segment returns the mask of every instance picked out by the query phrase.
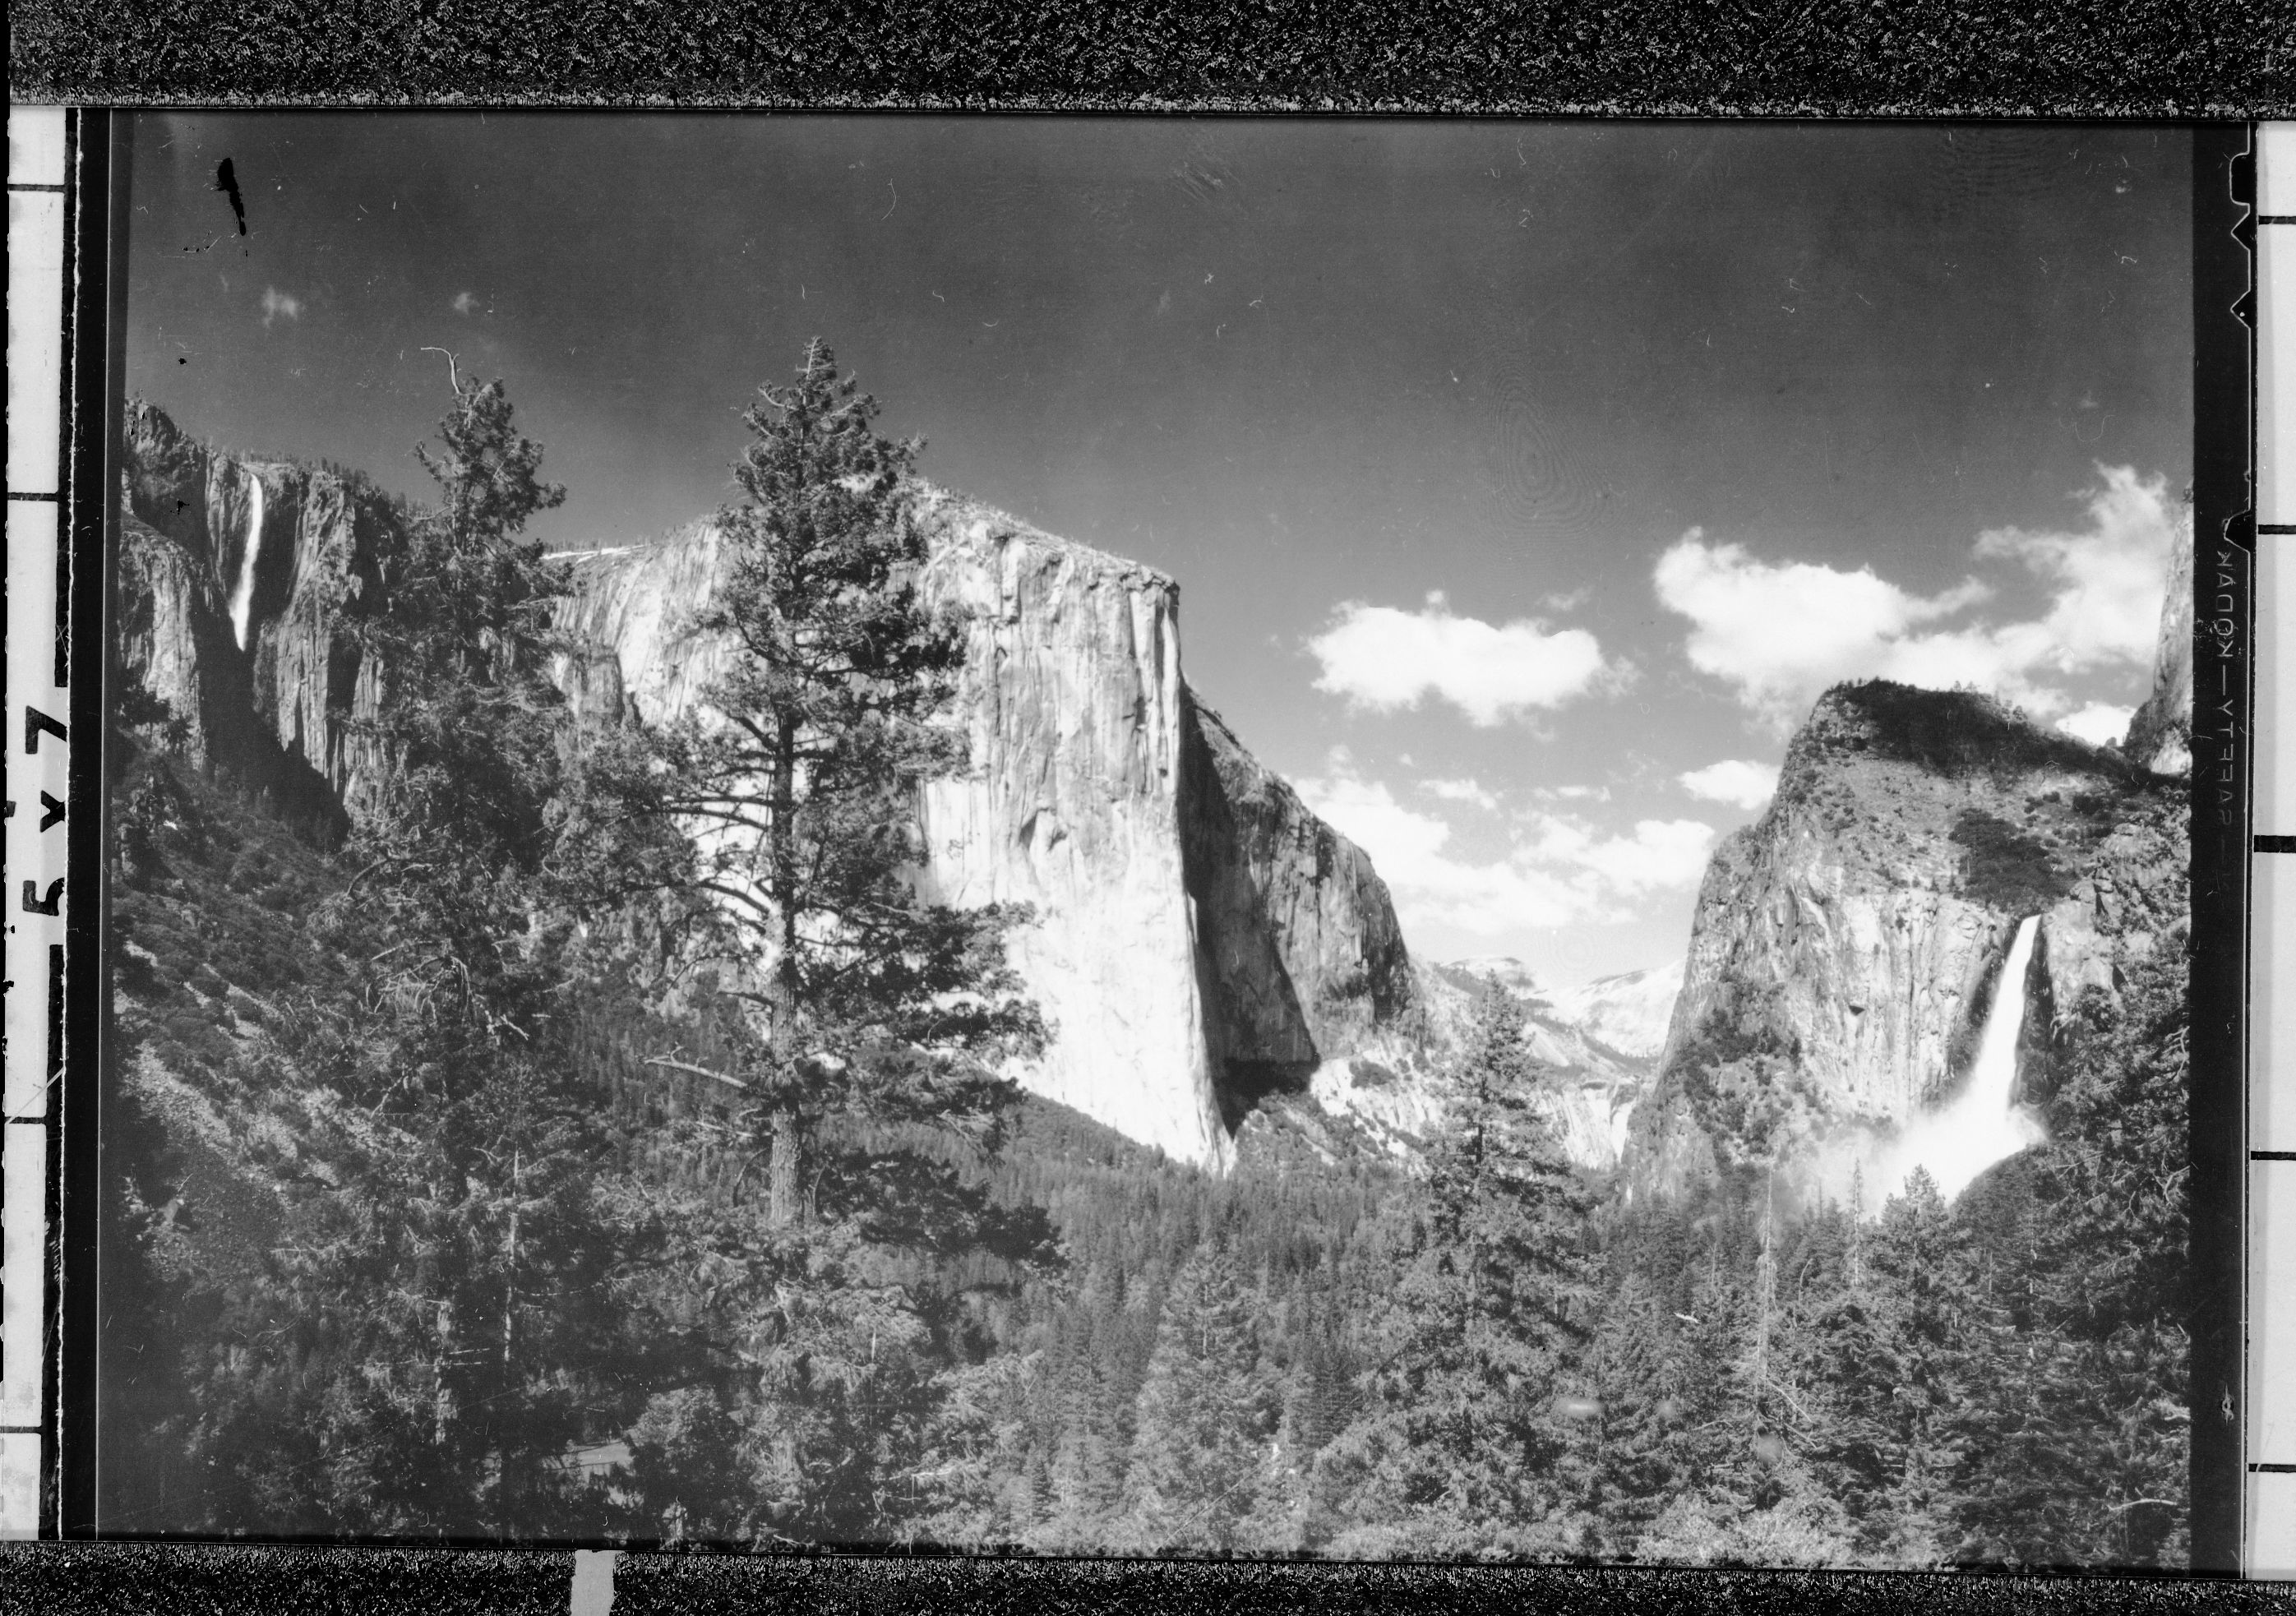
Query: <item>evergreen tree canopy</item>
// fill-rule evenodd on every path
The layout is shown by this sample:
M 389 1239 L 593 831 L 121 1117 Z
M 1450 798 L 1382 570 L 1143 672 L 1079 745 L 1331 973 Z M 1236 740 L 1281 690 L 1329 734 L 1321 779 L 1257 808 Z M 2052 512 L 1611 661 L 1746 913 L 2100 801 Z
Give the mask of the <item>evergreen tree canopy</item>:
M 1567 1445 L 1566 1431 L 1587 1406 L 1568 1380 L 1578 1346 L 1592 1324 L 1593 1267 L 1584 1247 L 1590 1202 L 1540 1105 L 1520 1005 L 1495 983 L 1479 999 L 1471 1032 L 1451 1078 L 1447 1112 L 1430 1151 L 1425 1192 L 1405 1213 L 1390 1350 L 1371 1376 L 1367 1408 L 1327 1456 L 1341 1519 L 1406 1530 L 1427 1549 L 1439 1545 L 1560 1548 L 1552 1526 L 1534 1531 L 1562 1502 L 1555 1468 Z
M 539 1516 L 562 1529 L 584 1484 L 561 1461 L 584 1431 L 619 1333 L 610 1276 L 628 1248 L 600 1204 L 602 1090 L 569 1056 L 565 996 L 576 970 L 546 877 L 559 779 L 559 700 L 545 674 L 547 609 L 558 582 L 522 527 L 561 493 L 537 480 L 541 451 L 515 431 L 503 386 L 457 381 L 438 451 L 422 451 L 441 503 L 416 515 L 388 564 L 385 598 L 365 636 L 380 693 L 364 730 L 389 767 L 357 814 L 345 857 L 358 872 L 314 917 L 318 938 L 359 961 L 356 1010 L 316 994 L 270 1027 L 255 1067 L 284 1127 L 256 1142 L 291 1186 L 286 1236 L 227 1303 L 225 1345 L 198 1378 L 202 1413 L 193 1443 L 236 1484 L 236 1509 L 268 1524 L 390 1531 L 532 1530 Z
M 737 1135 L 767 1162 L 764 1205 L 699 1203 L 678 1215 L 674 1240 L 728 1274 L 753 1515 L 763 1530 L 811 1540 L 882 1540 L 908 1536 L 931 1489 L 918 1488 L 958 1305 L 917 1259 L 957 1264 L 971 1251 L 1032 1265 L 1052 1255 L 1041 1214 L 999 1206 L 931 1136 L 993 1151 L 1018 1092 L 996 1065 L 1038 1048 L 1043 1027 L 1004 956 L 1009 909 L 960 910 L 921 898 L 922 786 L 966 767 L 967 742 L 948 714 L 964 647 L 956 624 L 926 603 L 920 576 L 929 558 L 908 485 L 919 445 L 887 441 L 871 428 L 878 410 L 814 340 L 791 386 L 766 386 L 746 417 L 752 439 L 734 472 L 743 499 L 720 513 L 724 575 L 695 628 L 726 647 L 725 669 L 689 712 L 657 727 L 632 726 L 590 747 L 578 815 L 594 905 L 650 890 L 672 905 L 671 961 L 682 972 L 709 972 L 744 1013 L 729 1049 L 744 1107 Z M 720 1500 L 693 1500 L 687 1513 L 721 1513 Z
M 1953 1499 L 1964 1555 L 2030 1565 L 2177 1565 L 2189 1552 L 2188 1221 L 2186 960 L 2181 949 L 2161 947 L 2129 968 L 2117 997 L 2093 988 L 2070 1016 L 2057 1064 L 2066 1076 L 2047 1112 L 2052 1136 L 1988 1210 L 1997 1227 L 1970 1251 L 1971 1291 L 1980 1299 L 1967 1384 L 1972 1395 L 1953 1415 L 1966 1454 Z
M 1126 1497 L 1132 1531 L 1144 1550 L 1190 1545 L 1229 1552 L 1254 1506 L 1262 1474 L 1275 1462 L 1269 1448 L 1275 1426 L 1275 1389 L 1259 1364 L 1251 1299 L 1226 1254 L 1211 1247 L 1199 1253 L 1174 1277 L 1159 1322 L 1155 1346 L 1138 1399 Z
M 687 962 L 716 955 L 757 1011 L 758 1046 L 742 1071 L 772 1138 L 771 1218 L 786 1226 L 807 1217 L 807 1147 L 822 1118 L 840 1112 L 969 1128 L 986 1136 L 1010 1096 L 983 1059 L 1030 1051 L 1042 1029 L 1005 962 L 1001 932 L 1016 916 L 994 907 L 964 911 L 920 901 L 914 876 L 924 856 L 916 811 L 922 784 L 966 767 L 966 739 L 947 718 L 964 647 L 956 624 L 925 603 L 919 577 L 928 557 L 907 484 L 920 445 L 888 441 L 871 429 L 880 406 L 839 373 L 828 347 L 809 343 L 793 386 L 767 386 L 746 416 L 753 439 L 734 471 L 745 499 L 718 517 L 728 559 L 721 588 L 696 626 L 729 644 L 730 664 L 691 714 L 636 737 L 593 775 L 601 817 L 674 824 L 682 833 L 660 846 L 639 879 L 686 898 Z

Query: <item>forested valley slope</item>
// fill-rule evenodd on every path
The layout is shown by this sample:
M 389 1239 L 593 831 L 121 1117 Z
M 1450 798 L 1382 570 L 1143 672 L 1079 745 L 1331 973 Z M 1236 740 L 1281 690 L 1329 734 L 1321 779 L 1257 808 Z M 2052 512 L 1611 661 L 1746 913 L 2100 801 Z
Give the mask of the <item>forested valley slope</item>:
M 522 532 L 555 497 L 499 386 L 461 388 L 430 456 L 437 503 L 414 507 L 348 470 L 226 455 L 140 406 L 128 419 L 111 770 L 112 1032 L 107 1055 L 102 1512 L 108 1530 L 986 1546 L 1076 1552 L 1514 1556 L 1778 1563 L 2176 1564 L 2185 1551 L 2183 787 L 1975 697 L 1870 684 L 1830 692 L 1795 740 L 1773 808 L 1715 857 L 1664 1046 L 1623 1050 L 1541 996 L 1411 959 L 1371 861 L 1314 817 L 1185 684 L 1170 581 L 921 485 L 818 351 L 753 419 L 742 506 L 662 543 L 558 562 Z M 1924 1174 L 1876 1183 L 1861 1167 L 1964 1079 L 1976 1029 L 2002 992 L 2027 996 L 2018 1095 L 2043 1134 L 1948 1200 Z M 807 688 L 790 785 L 710 712 L 790 710 L 796 675 L 744 657 L 800 610 L 791 577 L 742 560 L 812 546 L 816 630 L 865 671 Z M 2023 982 L 1997 982 L 2008 936 L 2034 915 L 2043 939 Z M 694 834 L 721 808 L 761 842 Z

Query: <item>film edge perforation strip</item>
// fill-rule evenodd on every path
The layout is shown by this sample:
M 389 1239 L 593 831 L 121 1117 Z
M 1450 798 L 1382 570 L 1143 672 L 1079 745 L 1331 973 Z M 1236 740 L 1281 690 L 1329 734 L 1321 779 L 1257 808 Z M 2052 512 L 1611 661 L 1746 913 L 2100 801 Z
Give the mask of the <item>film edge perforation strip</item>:
M 2247 1566 L 2251 1575 L 2296 1575 L 2296 661 L 2282 627 L 2296 611 L 2296 454 L 2289 442 L 2284 402 L 2296 387 L 2296 125 L 2276 122 L 2258 127 L 2254 294 L 2256 314 L 2254 729 L 2256 766 L 2251 793 L 2251 968 L 2248 1173 Z
M 70 720 L 65 637 L 69 560 L 64 545 L 66 375 L 63 345 L 70 250 L 67 115 L 62 108 L 9 109 L 9 192 L 6 723 L 4 943 L 6 1074 L 0 1087 L 0 1538 L 29 1538 L 52 1528 L 53 1444 L 45 1349 L 53 1316 L 50 1165 L 58 1159 L 56 1074 L 60 1071 L 68 867 Z

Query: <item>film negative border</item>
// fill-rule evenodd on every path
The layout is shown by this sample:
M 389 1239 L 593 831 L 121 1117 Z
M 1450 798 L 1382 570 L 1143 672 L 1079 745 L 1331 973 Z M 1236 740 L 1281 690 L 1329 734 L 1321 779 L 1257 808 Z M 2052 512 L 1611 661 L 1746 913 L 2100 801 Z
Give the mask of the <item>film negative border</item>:
M 0 1094 L 0 1537 L 23 1538 L 53 1531 L 53 1381 L 49 1372 L 58 1276 L 53 1246 L 59 1117 L 56 1080 L 62 1070 L 70 823 L 68 437 L 71 383 L 64 358 L 69 292 L 76 269 L 70 118 L 62 109 L 11 109 L 9 115 L 9 273 L 6 771 L 5 1080 Z
M 96 1320 L 96 1063 L 102 972 L 101 756 L 104 521 L 111 446 L 90 439 L 111 415 L 118 382 L 107 339 L 118 301 L 110 243 L 124 222 L 110 166 L 114 119 L 95 110 L 10 108 L 10 302 L 7 619 L 6 767 L 5 1076 L 0 1087 L 0 1537 L 56 1537 L 93 1530 L 94 1473 L 74 1451 L 93 1455 L 92 1386 L 73 1366 L 92 1361 Z
M 2189 1400 L 2192 1567 L 2196 1572 L 2238 1576 L 2248 1567 L 2245 1456 L 2250 1403 L 2245 1372 L 2244 1269 L 2250 792 L 2253 765 L 2251 677 L 2253 520 L 2250 480 L 2253 433 L 2251 329 L 2252 129 L 2217 124 L 2194 130 L 2193 245 L 2194 610 L 2189 1021 L 2188 1207 L 2191 1253 Z
M 2276 123 L 2258 127 L 2255 242 L 2256 408 L 2253 670 L 2255 764 L 2251 788 L 2249 1153 L 2248 1162 L 2248 1403 L 2246 1565 L 2251 1575 L 2296 1577 L 2296 669 L 2289 625 L 2296 617 L 2296 449 L 2291 449 L 2286 399 L 2296 384 L 2296 127 Z

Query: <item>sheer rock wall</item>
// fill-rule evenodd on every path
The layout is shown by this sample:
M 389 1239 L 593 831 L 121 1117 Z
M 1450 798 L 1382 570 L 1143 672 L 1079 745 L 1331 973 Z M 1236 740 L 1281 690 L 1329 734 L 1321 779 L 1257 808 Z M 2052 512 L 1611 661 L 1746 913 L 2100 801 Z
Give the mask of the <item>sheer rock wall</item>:
M 1012 938 L 1013 959 L 1054 1031 L 1045 1057 L 1017 1075 L 1029 1087 L 1188 1161 L 1224 1167 L 1242 1114 L 1273 1085 L 1306 1090 L 1309 1073 L 1390 1030 L 1412 997 L 1409 965 L 1386 890 L 1365 856 L 1316 819 L 1188 690 L 1181 671 L 1177 587 L 1152 570 L 1040 533 L 996 511 L 930 488 L 919 489 L 919 515 L 931 544 L 926 593 L 960 613 L 970 642 L 957 712 L 972 740 L 972 769 L 929 788 L 920 808 L 931 849 L 925 890 L 950 903 L 1026 902 L 1036 915 Z M 380 602 L 406 513 L 353 472 L 230 455 L 192 439 L 159 410 L 138 403 L 128 411 L 117 646 L 122 671 L 176 711 L 196 759 L 341 813 L 378 777 L 348 720 L 373 706 L 382 672 L 362 659 L 356 619 Z M 575 644 L 555 671 L 577 713 L 592 723 L 632 714 L 654 722 L 688 710 L 726 668 L 726 645 L 693 628 L 726 562 L 718 530 L 704 522 L 665 540 L 611 547 L 576 557 L 560 624 Z
M 2018 921 L 2043 915 L 2028 992 L 2028 1030 L 2045 1046 L 2052 1017 L 2091 987 L 2114 991 L 2120 960 L 2177 938 L 2185 923 L 2184 806 L 2179 791 L 2124 760 L 1972 694 L 1874 684 L 1828 692 L 1790 745 L 1777 794 L 1761 820 L 1727 838 L 1712 857 L 1695 910 L 1687 963 L 1652 1097 L 1638 1112 L 1627 1153 L 1636 1182 L 1669 1194 L 1736 1163 L 1849 1161 L 1857 1138 L 1886 1136 L 1951 1092 L 1964 1075 Z

